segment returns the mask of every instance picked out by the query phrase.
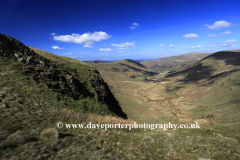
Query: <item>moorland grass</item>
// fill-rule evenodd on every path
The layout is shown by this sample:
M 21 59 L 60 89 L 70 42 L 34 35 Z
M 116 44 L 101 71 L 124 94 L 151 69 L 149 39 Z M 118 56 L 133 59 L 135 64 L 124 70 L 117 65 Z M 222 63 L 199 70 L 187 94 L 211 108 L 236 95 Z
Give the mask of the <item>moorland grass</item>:
M 68 96 L 61 96 L 47 85 L 50 81 L 44 81 L 36 82 L 30 73 L 39 71 L 42 67 L 31 68 L 25 64 L 0 57 L 0 138 L 0 158 L 4 160 L 7 159 L 188 159 L 190 160 L 203 158 L 208 159 L 240 159 L 240 150 L 239 143 L 240 138 L 238 129 L 203 129 L 186 129 L 168 130 L 164 131 L 160 129 L 151 130 L 147 129 L 110 129 L 106 130 L 102 129 L 92 129 L 68 128 L 56 129 L 56 123 L 61 122 L 70 124 L 75 123 L 88 124 L 89 122 L 101 124 L 119 124 L 117 123 L 129 124 L 133 123 L 133 120 L 122 119 L 108 111 L 104 105 L 100 103 L 94 98 L 87 98 L 76 101 L 72 98 Z M 68 58 L 62 58 L 42 52 L 42 55 L 64 66 L 59 65 L 59 70 L 70 72 L 74 69 L 79 69 L 77 73 L 81 82 L 86 82 L 92 78 L 89 73 L 94 74 L 94 68 L 72 59 Z M 86 84 L 86 87 L 89 92 L 94 94 L 90 85 Z M 60 82 L 59 86 L 64 87 Z

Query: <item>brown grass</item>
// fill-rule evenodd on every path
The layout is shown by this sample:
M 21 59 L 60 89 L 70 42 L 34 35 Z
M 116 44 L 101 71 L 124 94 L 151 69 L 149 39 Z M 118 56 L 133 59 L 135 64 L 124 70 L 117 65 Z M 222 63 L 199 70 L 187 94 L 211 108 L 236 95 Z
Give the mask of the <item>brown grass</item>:
M 54 141 L 58 140 L 59 134 L 58 136 L 58 132 L 56 128 L 47 128 L 49 129 L 45 129 L 41 134 L 41 139 L 45 140 L 46 141 Z
M 90 122 L 96 124 L 130 124 L 134 124 L 134 122 L 133 120 L 125 119 L 109 116 L 104 116 L 93 114 L 83 114 L 75 113 L 74 111 L 66 109 L 61 109 L 63 110 L 56 110 L 52 111 L 59 115 L 59 118 L 66 121 L 73 123 L 86 123 Z M 128 130 L 128 127 L 127 128 Z

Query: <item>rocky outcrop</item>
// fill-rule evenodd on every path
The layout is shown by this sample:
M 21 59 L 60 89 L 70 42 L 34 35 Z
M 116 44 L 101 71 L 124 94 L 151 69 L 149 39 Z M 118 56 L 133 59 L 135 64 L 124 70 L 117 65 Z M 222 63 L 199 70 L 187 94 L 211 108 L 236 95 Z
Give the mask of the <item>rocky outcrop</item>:
M 6 35 L 0 34 L 0 56 L 6 57 L 6 58 L 11 60 L 18 61 L 27 65 L 28 67 L 25 71 L 25 73 L 31 75 L 34 80 L 37 84 L 45 84 L 50 90 L 55 92 L 59 94 L 59 98 L 70 97 L 75 101 L 83 99 L 88 97 L 96 99 L 107 106 L 109 111 L 123 118 L 127 118 L 127 116 L 122 110 L 117 101 L 104 81 L 99 74 L 96 69 L 93 76 L 90 71 L 85 71 L 86 77 L 91 77 L 90 80 L 86 78 L 85 81 L 80 80 L 81 73 L 77 73 L 77 70 L 52 61 L 34 52 L 33 50 L 26 46 L 18 40 Z M 90 84 L 95 91 L 95 92 L 89 87 Z
M 48 60 L 37 54 L 32 50 L 28 49 L 30 48 L 26 46 L 18 40 L 11 37 L 7 35 L 4 35 L 0 33 L 0 56 L 7 57 L 8 59 L 17 60 L 23 63 L 30 64 L 36 66 L 45 66 L 49 68 L 51 71 L 53 68 L 53 67 L 52 63 Z
M 91 81 L 92 84 L 98 95 L 99 100 L 108 106 L 108 109 L 119 116 L 125 118 L 127 118 L 127 116 L 122 110 L 118 103 L 118 102 L 113 95 L 110 90 L 107 84 L 107 82 L 106 84 L 100 75 L 96 77 L 96 79 Z

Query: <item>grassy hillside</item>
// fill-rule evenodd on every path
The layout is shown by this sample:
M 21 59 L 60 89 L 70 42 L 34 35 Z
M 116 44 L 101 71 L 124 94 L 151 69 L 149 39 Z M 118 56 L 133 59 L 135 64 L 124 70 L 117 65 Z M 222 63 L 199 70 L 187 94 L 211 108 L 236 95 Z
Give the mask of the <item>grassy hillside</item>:
M 238 75 L 238 70 L 239 66 L 238 61 L 239 53 L 236 51 L 231 51 L 229 52 L 220 52 L 207 56 L 202 60 L 195 64 L 191 67 L 185 70 L 170 74 L 167 72 L 149 75 L 144 77 L 150 81 L 139 80 L 137 81 L 132 81 L 132 77 L 133 73 L 139 77 L 142 75 L 142 71 L 150 72 L 145 66 L 132 63 L 128 60 L 122 60 L 117 63 L 105 64 L 97 64 L 100 73 L 112 87 L 115 96 L 123 109 L 128 115 L 128 117 L 140 123 L 166 123 L 170 122 L 179 124 L 186 123 L 188 124 L 196 122 L 200 123 L 203 129 L 211 127 L 223 133 L 236 133 L 235 138 L 239 139 L 239 114 L 237 114 L 239 111 L 239 98 L 237 95 L 239 92 L 239 88 L 237 85 L 240 78 Z M 236 84 L 226 84 L 230 77 L 235 77 L 233 81 Z M 227 89 L 222 88 L 222 80 L 227 82 L 223 82 Z M 203 133 L 201 133 L 205 137 L 207 136 Z M 134 66 L 135 70 L 131 70 Z M 219 85 L 215 85 L 214 82 Z M 223 157 L 218 159 L 224 159 Z
M 145 123 L 149 122 L 150 117 L 141 114 L 150 108 L 142 96 L 138 96 L 137 92 L 143 87 L 147 87 L 148 86 L 144 83 L 149 83 L 154 81 L 148 78 L 149 77 L 159 74 L 158 73 L 150 71 L 148 71 L 146 67 L 143 65 L 135 61 L 128 59 L 124 59 L 119 61 L 112 63 L 100 63 L 102 64 L 88 63 L 91 65 L 97 67 L 101 75 L 104 79 L 109 85 L 111 90 L 118 101 L 119 101 L 120 105 L 125 113 L 127 112 L 130 117 L 128 116 L 131 119 L 133 119 L 138 122 Z M 137 107 L 139 110 L 135 110 Z
M 0 159 L 49 159 L 53 160 L 66 159 L 187 159 L 191 160 L 196 159 L 240 159 L 240 153 L 239 141 L 240 139 L 238 130 L 230 128 L 226 130 L 218 129 L 181 129 L 173 130 L 169 129 L 165 131 L 161 129 L 152 130 L 148 129 L 132 129 L 131 131 L 127 129 L 96 129 L 64 128 L 60 129 L 55 126 L 58 121 L 67 124 L 75 123 L 78 124 L 109 124 L 133 124 L 132 120 L 122 119 L 126 117 L 108 89 L 108 85 L 104 82 L 101 76 L 108 76 L 107 71 L 100 75 L 96 69 L 82 62 L 70 58 L 57 56 L 48 52 L 30 47 L 30 49 L 17 40 L 5 35 L 0 34 L 0 118 L 1 122 L 0 129 Z M 115 66 L 102 66 L 110 71 L 112 67 L 118 68 L 119 71 L 111 71 L 108 78 L 112 82 L 116 81 L 116 84 L 121 84 L 121 75 L 127 80 L 122 85 L 118 95 L 125 92 L 125 97 L 127 101 L 121 101 L 119 105 L 133 103 L 133 107 L 128 109 L 134 111 L 136 116 L 141 116 L 142 109 L 139 103 L 145 104 L 146 98 L 134 91 L 133 86 L 139 89 L 145 88 L 149 90 L 149 84 L 153 87 L 157 84 L 152 81 L 131 81 L 131 75 L 136 74 L 140 76 L 152 75 L 159 76 L 154 73 L 147 71 L 145 67 L 128 60 L 124 60 Z M 129 101 L 136 94 L 141 98 L 137 101 Z M 146 120 L 155 119 L 151 115 L 145 114 Z M 116 86 L 111 86 L 112 90 L 117 90 Z M 121 67 L 129 70 L 124 72 Z M 132 94 L 126 95 L 129 90 Z M 122 95 L 120 97 L 124 99 Z
M 123 60 L 118 62 L 106 64 L 97 64 L 98 67 L 101 74 L 111 87 L 111 89 L 125 112 L 127 113 L 130 118 L 142 123 L 144 122 L 155 123 L 166 123 L 170 121 L 174 123 L 190 123 L 198 121 L 204 126 L 228 127 L 238 126 L 240 121 L 238 114 L 240 100 L 238 95 L 240 91 L 239 84 L 240 77 L 238 76 L 240 67 L 240 55 L 238 50 L 233 51 L 223 51 L 212 54 L 206 57 L 187 69 L 170 74 L 166 72 L 158 74 L 148 71 L 144 65 L 128 60 Z
M 145 61 L 140 63 L 144 65 L 149 69 L 153 69 L 152 70 L 157 72 L 172 71 L 177 71 L 185 69 L 189 67 L 198 61 L 207 56 L 211 54 L 210 53 L 198 52 L 190 52 L 192 53 L 188 53 L 176 56 L 165 57 L 161 57 L 155 60 L 151 61 Z
M 234 51 L 225 51 L 217 52 L 205 58 L 186 70 L 167 75 L 166 78 L 176 82 L 169 85 L 169 90 L 171 90 L 178 93 L 179 96 L 183 97 L 193 104 L 195 107 L 188 111 L 198 119 L 206 119 L 206 123 L 210 123 L 213 125 L 224 127 L 235 126 L 239 126 L 240 122 L 239 115 L 240 97 L 238 96 L 240 92 L 240 88 L 239 84 L 240 78 L 240 53 L 238 49 Z
M 19 41 L 7 36 L 1 34 L 1 54 L 3 58 L 7 58 L 9 62 L 2 63 L 3 67 L 8 68 L 14 68 L 11 64 L 15 65 L 17 64 L 19 65 L 18 69 L 23 76 L 28 76 L 27 80 L 33 80 L 41 88 L 49 91 L 49 94 L 44 94 L 47 96 L 58 101 L 60 106 L 65 105 L 72 109 L 77 111 L 95 113 L 104 115 L 108 114 L 121 116 L 126 118 L 126 115 L 122 112 L 120 107 L 112 94 L 109 89 L 107 84 L 103 80 L 96 69 L 85 64 L 79 61 L 73 60 L 69 60 L 69 58 L 59 57 L 50 53 L 42 51 L 35 49 L 36 52 L 24 45 Z M 9 81 L 4 82 L 9 84 Z M 1 61 L 5 62 L 5 59 Z M 29 83 L 26 80 L 25 83 Z M 13 78 L 14 80 L 17 78 Z
M 103 63 L 99 64 L 89 63 L 91 65 L 97 68 L 105 78 L 103 79 L 107 79 L 109 81 L 117 81 L 122 80 L 122 81 L 126 80 L 135 81 L 148 81 L 146 77 L 152 76 L 158 73 L 147 70 L 147 67 L 135 61 L 128 59 L 124 59 L 113 63 Z

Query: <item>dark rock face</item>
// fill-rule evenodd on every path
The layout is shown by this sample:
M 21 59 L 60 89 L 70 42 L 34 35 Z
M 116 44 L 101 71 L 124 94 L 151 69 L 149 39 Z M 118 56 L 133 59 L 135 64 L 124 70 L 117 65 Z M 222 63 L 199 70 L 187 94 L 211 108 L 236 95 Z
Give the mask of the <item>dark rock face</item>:
M 94 88 L 98 95 L 99 101 L 100 101 L 107 105 L 109 110 L 121 117 L 127 119 L 127 115 L 123 112 L 117 101 L 111 92 L 107 84 L 108 83 L 105 83 L 101 76 L 98 76 L 96 79 L 91 82 Z
M 60 67 L 60 65 L 45 58 L 39 55 L 20 42 L 20 41 L 11 37 L 0 33 L 0 56 L 6 57 L 9 59 L 21 62 L 27 64 L 28 69 L 25 73 L 31 75 L 37 84 L 43 83 L 47 85 L 49 89 L 57 93 L 62 97 L 70 97 L 75 100 L 79 100 L 88 97 L 93 97 L 97 96 L 98 102 L 101 102 L 107 106 L 110 111 L 123 118 L 127 118 L 127 116 L 122 110 L 117 101 L 104 81 L 99 74 L 100 73 L 96 70 L 97 76 L 92 77 L 91 84 L 95 91 L 96 91 L 97 95 L 96 95 L 88 90 L 83 83 L 86 83 L 80 81 L 76 70 L 73 69 Z
M 17 60 L 23 63 L 30 64 L 31 64 L 34 66 L 45 66 L 49 68 L 51 71 L 53 68 L 53 66 L 50 61 L 37 54 L 33 51 L 28 48 L 30 47 L 28 47 L 23 44 L 18 40 L 11 37 L 7 35 L 4 35 L 0 33 L 0 56 L 7 57 L 8 59 Z

